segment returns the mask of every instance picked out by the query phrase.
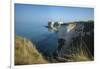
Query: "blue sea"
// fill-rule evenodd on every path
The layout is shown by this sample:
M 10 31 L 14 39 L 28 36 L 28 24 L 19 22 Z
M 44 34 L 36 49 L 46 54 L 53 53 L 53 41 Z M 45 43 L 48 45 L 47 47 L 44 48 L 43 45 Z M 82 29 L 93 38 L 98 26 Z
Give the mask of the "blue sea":
M 34 43 L 36 44 L 36 48 L 41 52 L 46 55 L 52 55 L 53 53 L 53 51 L 54 53 L 57 48 L 57 41 L 58 37 L 57 39 L 57 33 L 55 32 L 51 32 L 48 30 L 49 29 L 45 27 L 48 23 L 43 24 L 45 23 L 31 22 L 20 23 L 22 22 L 18 23 L 15 23 L 15 33 L 16 35 L 24 37 L 29 39 Z

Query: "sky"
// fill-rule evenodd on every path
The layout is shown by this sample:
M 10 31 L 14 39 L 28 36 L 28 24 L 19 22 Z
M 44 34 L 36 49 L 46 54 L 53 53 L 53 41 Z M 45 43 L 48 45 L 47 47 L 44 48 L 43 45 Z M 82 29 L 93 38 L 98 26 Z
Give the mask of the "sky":
M 55 6 L 41 5 L 26 4 L 15 4 L 15 21 L 16 23 L 20 22 L 24 22 L 22 23 L 27 22 L 40 22 L 45 23 L 49 21 L 61 21 L 65 22 L 78 21 L 95 20 L 94 19 L 94 9 L 92 8 L 76 7 L 61 6 Z

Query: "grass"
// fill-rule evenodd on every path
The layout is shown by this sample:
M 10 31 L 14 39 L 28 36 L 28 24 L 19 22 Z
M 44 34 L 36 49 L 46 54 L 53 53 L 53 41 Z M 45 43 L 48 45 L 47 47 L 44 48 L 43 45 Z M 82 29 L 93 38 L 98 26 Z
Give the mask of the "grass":
M 87 49 L 86 47 L 83 43 L 82 46 L 78 44 L 78 46 L 76 46 L 70 47 L 72 48 L 68 50 L 71 52 L 76 52 L 74 53 L 69 54 L 71 55 L 66 55 L 65 58 L 68 58 L 69 61 L 74 62 L 87 61 L 92 61 L 94 58 L 91 54 L 89 50 L 88 51 L 88 47 Z M 84 45 L 84 46 L 83 47 L 83 45 Z
M 28 39 L 18 36 L 16 36 L 15 39 L 15 65 L 19 65 L 34 64 L 41 64 L 50 63 L 50 61 L 48 61 L 44 58 L 40 52 L 38 52 L 38 50 L 36 48 L 35 44 L 34 44 Z M 73 46 L 67 49 L 66 47 L 65 51 L 66 49 L 66 53 L 64 55 L 65 60 L 66 58 L 66 62 L 75 62 L 86 61 L 90 61 L 94 59 L 93 55 L 92 57 L 91 55 L 85 45 L 86 44 L 81 44 L 77 39 L 76 43 L 75 41 L 74 44 L 71 45 Z M 56 60 L 54 58 L 50 58 L 50 59 L 54 59 L 51 63 L 55 61 Z M 69 55 L 67 54 L 69 51 L 70 54 Z M 59 61 L 57 61 L 55 62 L 59 63 Z
M 87 51 L 86 53 L 83 49 L 79 49 L 81 50 L 77 53 L 76 54 L 72 54 L 70 57 L 70 60 L 75 62 L 79 61 L 77 62 L 82 61 L 90 61 L 91 60 L 89 56 L 87 55 Z
M 47 63 L 47 62 L 43 57 L 41 53 L 39 53 L 34 44 L 31 44 L 33 43 L 29 40 L 25 38 L 18 36 L 16 36 L 15 39 L 15 58 L 14 62 L 15 60 L 15 65 L 19 65 L 28 64 L 38 64 Z

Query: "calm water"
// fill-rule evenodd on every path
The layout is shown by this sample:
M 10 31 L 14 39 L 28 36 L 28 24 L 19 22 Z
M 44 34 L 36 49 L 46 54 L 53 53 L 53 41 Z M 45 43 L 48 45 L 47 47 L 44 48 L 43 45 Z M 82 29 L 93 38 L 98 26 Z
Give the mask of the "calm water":
M 52 53 L 56 50 L 57 46 L 57 34 L 55 32 L 51 32 L 47 30 L 49 29 L 45 27 L 46 25 L 47 24 L 37 23 L 15 23 L 15 34 L 20 36 L 25 37 L 29 39 L 36 44 L 36 45 L 40 52 L 41 51 L 43 53 L 48 55 L 52 55 Z
M 58 38 L 59 40 L 61 38 L 65 40 L 65 45 L 68 46 L 69 46 L 69 45 L 72 41 L 73 38 L 77 36 L 77 32 L 76 34 L 75 29 L 70 31 L 71 32 L 66 31 L 68 30 L 67 26 L 61 26 L 59 30 L 57 31 L 59 32 L 52 32 L 45 27 L 45 25 L 46 27 L 48 23 L 43 23 L 35 22 L 33 23 L 15 23 L 15 31 L 16 35 L 18 35 L 29 39 L 34 43 L 36 44 L 36 48 L 41 52 L 46 55 L 51 55 L 57 50 L 58 44 L 57 46 L 58 42 Z

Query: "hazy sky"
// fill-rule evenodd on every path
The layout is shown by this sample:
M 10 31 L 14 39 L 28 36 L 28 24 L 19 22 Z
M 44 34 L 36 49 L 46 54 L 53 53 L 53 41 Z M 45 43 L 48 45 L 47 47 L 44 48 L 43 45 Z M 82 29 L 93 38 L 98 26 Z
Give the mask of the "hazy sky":
M 61 7 L 57 6 L 52 6 L 38 5 L 23 4 L 15 4 L 15 22 L 46 22 L 51 20 L 52 21 L 62 21 L 67 22 L 74 21 L 78 21 L 83 20 L 81 21 L 86 20 L 94 20 L 94 9 L 92 8 L 84 8 L 80 7 L 82 8 L 78 7 L 71 7 L 59 6 Z

